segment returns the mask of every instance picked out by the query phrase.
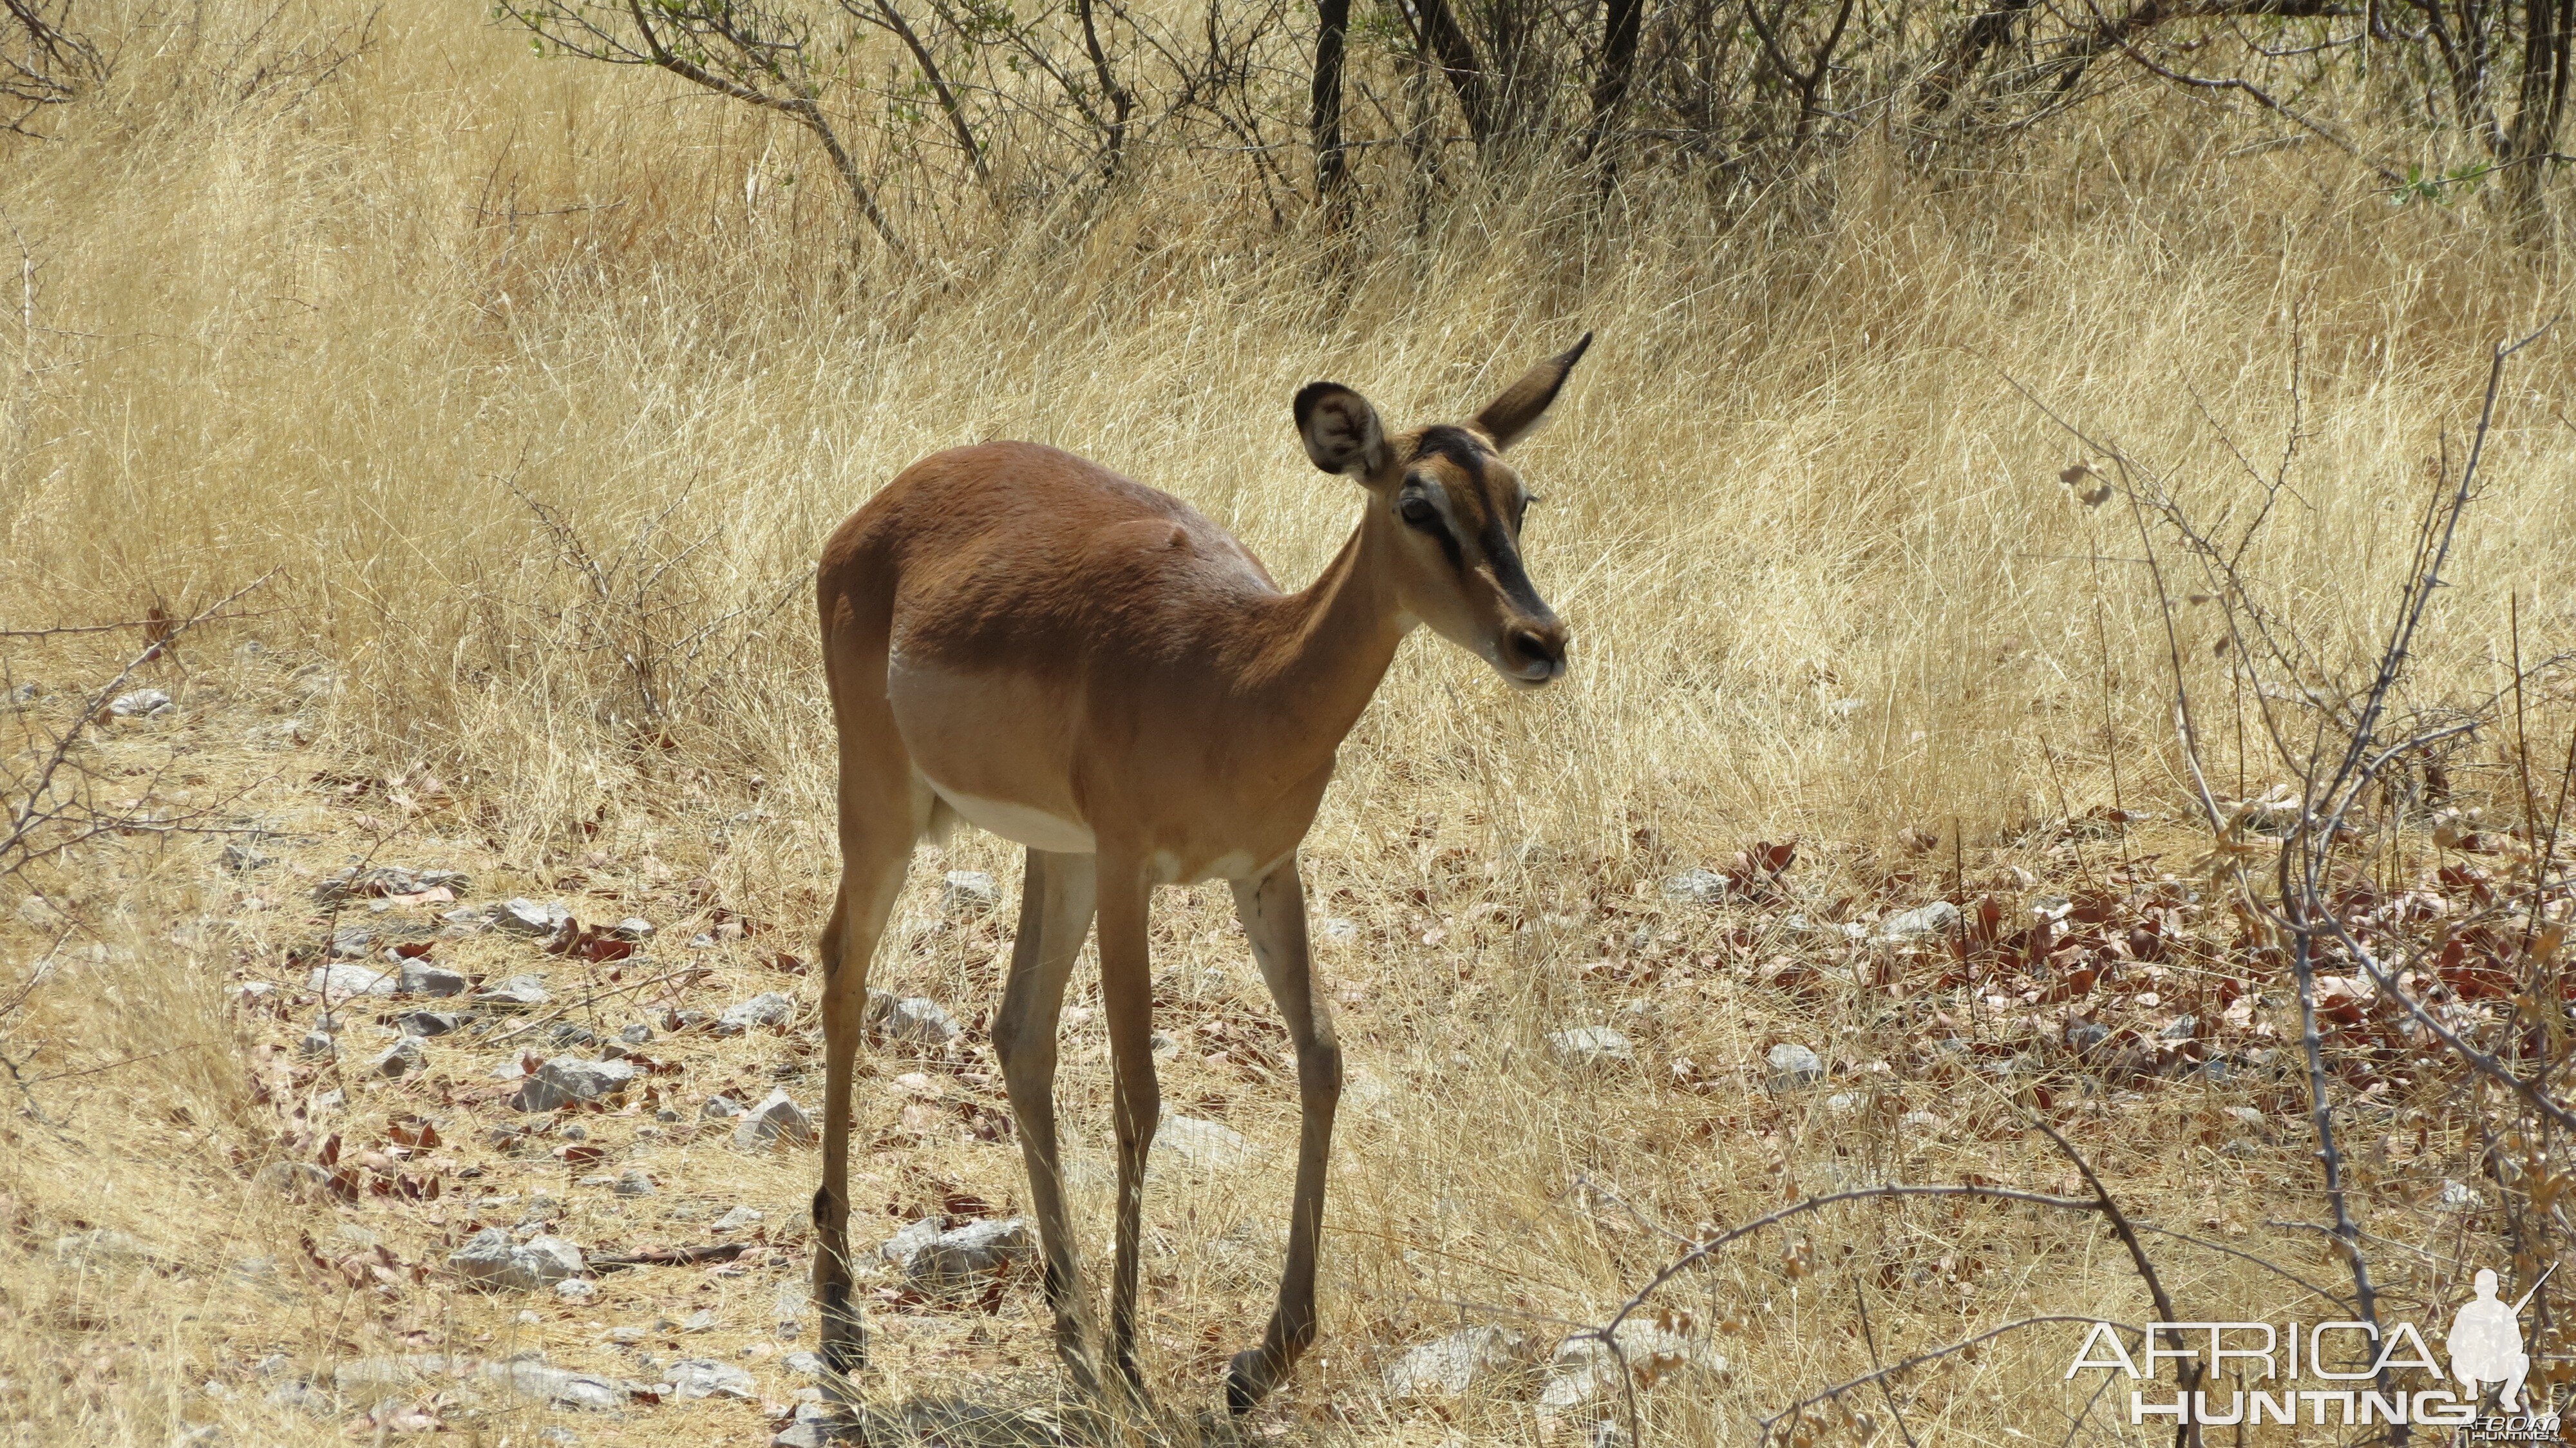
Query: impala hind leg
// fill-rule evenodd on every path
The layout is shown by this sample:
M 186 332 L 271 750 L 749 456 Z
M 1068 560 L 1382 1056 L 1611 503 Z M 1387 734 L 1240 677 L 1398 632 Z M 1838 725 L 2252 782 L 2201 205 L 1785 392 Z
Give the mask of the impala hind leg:
M 1146 1396 L 1133 1356 L 1141 1240 L 1141 1202 L 1145 1164 L 1160 1115 L 1159 1087 L 1151 1045 L 1151 982 L 1147 924 L 1151 889 L 1140 866 L 1102 860 L 1098 872 L 1098 924 L 1103 1002 L 1115 1076 L 1114 1107 L 1118 1168 L 1115 1253 L 1107 1347 L 1110 1364 L 1129 1393 L 1141 1404 Z
M 1092 856 L 1046 853 L 1031 849 L 1028 858 L 1020 922 L 1004 992 L 990 1031 L 1020 1135 L 1042 1247 L 1045 1297 L 1054 1314 L 1058 1355 L 1084 1396 L 1096 1394 L 1100 1382 L 1091 1346 L 1091 1301 L 1081 1279 L 1064 1196 L 1053 1095 L 1058 1054 L 1057 1030 L 1066 985 L 1094 915 L 1096 870 Z
M 909 765 L 897 754 L 898 773 L 845 749 L 840 794 L 842 881 L 819 949 L 823 971 L 822 1013 L 826 1042 L 822 1183 L 814 1199 L 814 1280 L 821 1327 L 821 1357 L 837 1383 L 865 1365 L 864 1340 L 850 1268 L 848 1167 L 855 1063 L 864 1034 L 869 966 L 906 872 L 913 845 L 930 817 L 932 795 L 911 776 Z
M 1341 1055 L 1326 1007 L 1313 990 L 1302 884 L 1294 856 L 1259 880 L 1234 882 L 1237 909 L 1258 965 L 1282 1015 L 1296 1053 L 1302 1121 L 1286 1264 L 1276 1306 L 1261 1344 L 1231 1359 L 1225 1394 L 1231 1411 L 1245 1412 L 1283 1380 L 1316 1336 L 1315 1285 L 1330 1142 L 1342 1077 Z

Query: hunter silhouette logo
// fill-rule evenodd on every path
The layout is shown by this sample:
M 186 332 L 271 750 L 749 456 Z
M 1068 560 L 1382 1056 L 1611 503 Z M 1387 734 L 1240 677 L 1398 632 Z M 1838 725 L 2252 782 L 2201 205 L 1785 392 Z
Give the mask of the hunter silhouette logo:
M 2444 1343 L 2451 1356 L 2453 1374 L 2473 1400 L 2481 1393 L 2481 1384 L 2502 1383 L 2499 1405 L 2507 1414 L 2520 1412 L 2520 1394 L 2530 1365 L 2519 1322 L 2519 1315 L 2556 1267 L 2554 1263 L 2531 1289 L 2509 1307 L 2497 1298 L 2497 1273 L 2483 1268 L 2474 1277 L 2475 1298 L 2458 1309 Z
M 2546 1403 L 2531 1405 L 2525 1390 L 2533 1365 L 2519 1318 L 2555 1270 L 2554 1264 L 2515 1302 L 2498 1299 L 2499 1275 L 2491 1269 L 2474 1273 L 2474 1296 L 2454 1312 L 2439 1356 L 2417 1324 L 2402 1320 L 2153 1322 L 2141 1330 L 2095 1321 L 2063 1374 L 2068 1381 L 2087 1371 L 2106 1371 L 2131 1381 L 2127 1418 L 2133 1427 L 2161 1417 L 2178 1424 L 2287 1429 L 2411 1424 L 2466 1430 L 2460 1442 L 2561 1442 L 2559 1417 Z M 2480 1402 L 2495 1389 L 2498 1414 L 2480 1417 Z M 2134 1354 L 2121 1331 L 2140 1335 Z

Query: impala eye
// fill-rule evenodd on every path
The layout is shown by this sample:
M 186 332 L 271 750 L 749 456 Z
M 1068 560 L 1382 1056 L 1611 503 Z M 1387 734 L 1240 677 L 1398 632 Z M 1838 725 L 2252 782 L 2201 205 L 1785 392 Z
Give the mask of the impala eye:
M 1407 524 L 1419 528 L 1429 529 L 1438 523 L 1438 511 L 1426 498 L 1419 495 L 1408 495 L 1400 500 L 1398 506 L 1399 515 Z

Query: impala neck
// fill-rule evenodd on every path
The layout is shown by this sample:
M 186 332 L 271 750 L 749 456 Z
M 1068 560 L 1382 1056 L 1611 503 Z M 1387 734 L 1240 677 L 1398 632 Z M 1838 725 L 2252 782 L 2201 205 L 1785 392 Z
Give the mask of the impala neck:
M 1283 787 L 1329 766 L 1339 744 L 1363 712 L 1415 620 L 1403 613 L 1392 570 L 1394 543 L 1381 509 L 1371 506 L 1331 564 L 1309 589 L 1280 598 L 1276 642 L 1264 651 L 1249 691 L 1254 731 L 1263 736 L 1276 779 Z

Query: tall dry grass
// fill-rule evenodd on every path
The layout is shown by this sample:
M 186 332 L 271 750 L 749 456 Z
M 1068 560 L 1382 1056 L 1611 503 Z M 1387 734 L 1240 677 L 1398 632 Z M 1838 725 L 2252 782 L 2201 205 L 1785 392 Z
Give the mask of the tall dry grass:
M 1579 1320 L 1613 1302 L 1656 1246 L 1563 1205 L 1575 1171 L 1628 1184 L 1678 1226 L 1905 1153 L 1893 1128 L 1747 1111 L 1713 1126 L 1652 1082 L 1572 1086 L 1546 1069 L 1536 1032 L 1603 1004 L 1565 970 L 1584 945 L 1490 946 L 1495 968 L 1468 986 L 1420 973 L 1456 961 L 1403 943 L 1483 889 L 1573 909 L 1762 836 L 1867 848 L 1922 828 L 1981 870 L 2030 823 L 2111 802 L 2168 809 L 2177 796 L 2162 635 L 2124 518 L 2082 506 L 2056 476 L 2085 453 L 2031 399 L 2171 470 L 2197 503 L 2241 512 L 2296 428 L 2293 492 L 2247 566 L 2328 655 L 2360 656 L 2383 628 L 2432 459 L 2457 452 L 2490 344 L 2563 306 L 2567 267 L 2469 205 L 2394 206 L 2361 168 L 2197 106 L 2130 92 L 2086 127 L 1938 179 L 1870 147 L 1720 222 L 1670 196 L 1603 217 L 1554 176 L 1488 176 L 1409 225 L 1374 223 L 1353 254 L 1232 198 L 1138 183 L 1095 216 L 965 234 L 931 270 L 902 274 L 856 241 L 798 138 L 653 77 L 545 61 L 449 6 L 300 4 L 119 11 L 115 78 L 54 141 L 16 146 L 0 188 L 25 283 L 0 330 L 0 617 L 99 620 L 204 601 L 280 567 L 245 635 L 329 663 L 337 688 L 300 704 L 325 753 L 438 772 L 472 813 L 453 838 L 531 872 L 596 842 L 692 853 L 746 909 L 810 921 L 829 890 L 828 735 L 802 581 L 824 532 L 910 460 L 996 435 L 1052 441 L 1190 499 L 1298 583 L 1331 556 L 1357 500 L 1299 458 L 1285 399 L 1313 376 L 1355 384 L 1397 420 L 1457 415 L 1584 328 L 1601 338 L 1521 467 L 1548 501 L 1531 520 L 1532 571 L 1576 633 L 1571 677 L 1533 699 L 1429 638 L 1411 645 L 1353 739 L 1312 848 L 1322 897 L 1393 946 L 1330 963 L 1384 1008 L 1354 1046 L 1416 1108 L 1353 1125 L 1338 1169 L 1328 1349 L 1303 1393 L 1315 1431 L 1394 1441 L 1434 1430 L 1368 1395 L 1384 1355 L 1469 1299 Z M 2497 688 L 2509 596 L 2522 597 L 2526 654 L 2575 646 L 2576 450 L 2568 341 L 2553 335 L 2515 370 L 2482 501 L 2411 688 L 2426 702 Z M 243 1112 L 229 1073 L 135 1089 L 160 1115 L 99 1121 L 89 1156 L 28 1130 L 23 1202 L 109 1200 L 222 1240 L 272 1229 L 246 1207 L 178 1203 L 168 1107 L 201 1125 Z M 44 1006 L 97 1060 L 236 1035 L 206 1000 L 160 991 L 167 920 L 200 910 L 182 879 L 142 880 L 90 994 Z M 1758 1273 L 1710 1288 L 1709 1311 L 1777 1313 L 1738 1355 L 1747 1395 L 1683 1409 L 1674 1432 L 1741 1437 L 1748 1408 L 1863 1363 L 1856 1344 Z M 2125 1267 L 2075 1230 L 1951 1214 L 1948 1258 L 2082 1311 L 2125 1291 Z M 27 1441 L 161 1442 L 201 1356 L 172 1346 L 137 1394 L 84 1399 Z M 1754 1059 L 1767 1040 L 1861 1027 L 1719 990 L 1673 1031 L 1701 1058 Z M 2176 1214 L 2260 1215 L 2263 1174 L 2204 1184 L 2141 1144 L 2118 1179 Z M 1997 1431 L 2058 1360 L 2002 1350 L 1947 1398 L 1945 1432 Z M 1164 1309 L 1248 1322 L 1268 1267 L 1180 1277 Z M 2115 1135 L 2143 1144 L 2192 1138 L 2213 1100 L 2181 1092 L 2130 1107 Z M 1268 1178 L 1173 1233 L 1180 1260 L 1285 1201 Z M 2052 1173 L 2042 1152 L 1978 1141 L 2001 1101 L 1947 1104 L 1982 1171 Z M 990 986 L 964 947 L 890 963 L 892 981 L 955 995 Z M 1180 903 L 1167 960 L 1230 961 L 1212 893 Z M 1565 867 L 1462 885 L 1433 845 Z M 1106 1075 L 1072 1066 L 1075 1134 L 1103 1129 Z M 1284 1140 L 1290 1103 L 1246 1092 L 1240 1129 Z M 1880 1327 L 1935 1338 L 1972 1314 L 1949 1302 Z M 157 1323 L 148 1282 L 92 1312 Z M 947 864 L 1008 870 L 997 843 L 965 838 Z M 76 655 L 24 649 L 14 677 L 75 671 Z M 2207 698 L 2227 690 L 2204 636 L 2187 640 Z M 56 1352 L 55 1322 L 16 1338 L 21 1363 Z M 1199 1382 L 1187 1343 L 1169 1349 L 1173 1384 Z M 794 1172 L 753 1184 L 793 1211 Z M 1497 1409 L 1477 1434 L 1539 1433 Z

